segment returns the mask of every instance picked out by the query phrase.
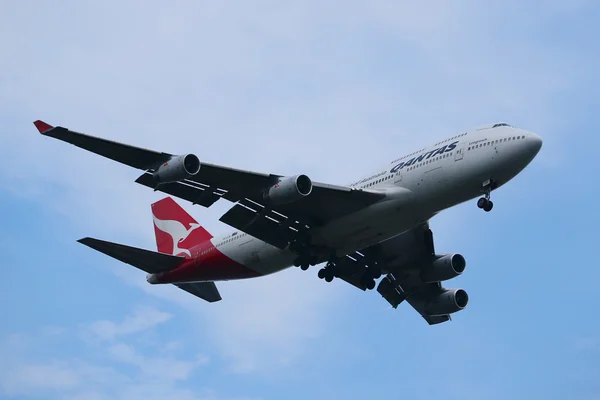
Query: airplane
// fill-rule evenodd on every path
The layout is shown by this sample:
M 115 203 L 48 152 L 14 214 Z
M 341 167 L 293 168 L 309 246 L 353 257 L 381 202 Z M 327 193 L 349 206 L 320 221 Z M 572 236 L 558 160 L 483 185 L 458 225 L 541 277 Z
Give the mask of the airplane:
M 338 278 L 364 291 L 375 289 L 394 309 L 405 300 L 431 325 L 452 320 L 450 315 L 467 307 L 469 296 L 465 290 L 444 288 L 441 283 L 463 274 L 466 266 L 466 259 L 460 253 L 436 254 L 429 220 L 441 211 L 476 198 L 478 207 L 488 213 L 493 207 L 491 193 L 518 175 L 535 158 L 542 146 L 542 140 L 538 135 L 502 122 L 485 125 L 450 137 L 386 163 L 367 175 L 346 185 L 337 185 L 313 181 L 305 174 L 287 176 L 249 171 L 203 162 L 193 153 L 177 155 L 145 149 L 81 133 L 38 120 L 33 123 L 42 135 L 57 139 L 143 171 L 136 183 L 207 208 L 222 198 L 234 204 L 219 220 L 236 230 L 222 237 L 214 237 L 169 196 L 151 205 L 158 252 L 151 251 L 88 237 L 78 240 L 83 244 L 146 272 L 149 284 L 171 284 L 209 302 L 222 300 L 214 282 L 265 276 L 295 265 L 303 270 L 325 263 L 318 271 L 318 277 L 328 282 Z

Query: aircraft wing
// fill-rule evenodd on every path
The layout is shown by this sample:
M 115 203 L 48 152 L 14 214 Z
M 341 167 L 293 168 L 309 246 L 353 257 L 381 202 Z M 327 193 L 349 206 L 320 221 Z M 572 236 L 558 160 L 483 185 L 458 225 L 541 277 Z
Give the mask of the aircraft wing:
M 425 264 L 435 258 L 435 252 L 432 234 L 426 222 L 413 229 L 393 238 L 347 256 L 337 264 L 339 270 L 338 277 L 363 291 L 367 289 L 361 281 L 362 274 L 366 271 L 368 265 L 378 264 L 383 269 L 392 271 L 380 281 L 377 291 L 395 308 L 406 300 L 425 320 L 430 325 L 437 324 L 451 320 L 450 315 L 428 315 L 425 308 L 432 297 L 444 290 L 440 282 L 430 283 L 423 283 L 419 277 L 420 268 Z
M 276 206 L 268 204 L 264 199 L 263 192 L 280 181 L 285 176 L 244 170 L 208 163 L 201 163 L 201 167 L 195 175 L 173 182 L 157 183 L 153 174 L 162 165 L 169 162 L 175 155 L 141 148 L 73 131 L 60 126 L 54 127 L 40 120 L 33 122 L 42 135 L 60 140 L 116 161 L 145 171 L 135 182 L 205 207 L 209 207 L 221 198 L 238 203 L 221 217 L 221 221 L 277 247 L 285 248 L 298 232 L 316 226 L 320 226 L 333 219 L 357 211 L 383 199 L 385 194 L 378 192 L 328 184 L 313 181 L 313 189 L 310 195 L 292 203 Z

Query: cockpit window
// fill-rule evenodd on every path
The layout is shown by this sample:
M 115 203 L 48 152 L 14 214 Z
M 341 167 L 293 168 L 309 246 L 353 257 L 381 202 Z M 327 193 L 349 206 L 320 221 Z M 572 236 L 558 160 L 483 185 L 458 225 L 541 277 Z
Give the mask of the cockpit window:
M 494 128 L 503 126 L 512 127 L 512 126 L 506 123 L 498 123 L 496 124 L 495 124 L 491 127 Z

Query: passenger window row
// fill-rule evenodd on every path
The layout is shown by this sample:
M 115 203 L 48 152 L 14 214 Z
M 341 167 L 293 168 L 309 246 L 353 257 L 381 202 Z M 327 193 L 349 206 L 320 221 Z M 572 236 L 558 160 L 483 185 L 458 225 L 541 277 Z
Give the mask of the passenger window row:
M 405 170 L 408 171 L 414 170 L 425 165 L 431 164 L 432 163 L 452 156 L 453 152 L 450 152 L 424 161 L 420 163 L 410 167 Z M 380 183 L 393 177 L 393 175 L 390 175 L 386 177 L 369 183 L 359 187 L 362 188 L 369 187 Z
M 509 141 L 517 140 L 521 140 L 525 139 L 525 136 L 516 136 L 511 137 L 495 140 L 490 141 L 483 143 L 478 144 L 470 147 L 468 147 L 468 150 L 484 147 L 492 145 Z
M 243 233 L 238 234 L 225 240 L 218 244 L 218 246 L 220 246 L 227 243 L 231 242 L 237 239 L 246 235 L 248 234 L 241 232 Z
M 389 176 L 377 180 L 361 186 L 359 187 L 362 188 L 369 187 L 390 179 L 394 176 L 393 175 L 389 175 Z
M 449 157 L 454 153 L 450 152 L 433 158 L 422 162 L 408 168 L 407 171 L 410 171 L 418 168 L 422 166 L 430 164 L 441 159 L 443 159 Z

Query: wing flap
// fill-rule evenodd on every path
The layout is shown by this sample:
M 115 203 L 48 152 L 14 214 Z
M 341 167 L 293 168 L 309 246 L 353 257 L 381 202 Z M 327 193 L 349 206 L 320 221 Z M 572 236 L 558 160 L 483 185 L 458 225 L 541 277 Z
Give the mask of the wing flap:
M 441 282 L 433 283 L 426 284 L 414 289 L 407 298 L 408 303 L 422 316 L 429 325 L 434 325 L 451 320 L 450 315 L 430 315 L 425 312 L 428 300 L 436 293 L 442 291 Z
M 336 264 L 337 275 L 336 276 L 350 284 L 361 290 L 366 291 L 366 287 L 363 283 L 361 279 L 363 275 L 367 270 L 366 266 L 362 263 L 357 260 L 348 256 L 346 256 Z
M 397 308 L 407 297 L 406 293 L 404 293 L 399 285 L 393 276 L 394 275 L 389 274 L 381 280 L 377 288 L 377 290 L 382 296 L 393 308 Z
M 293 239 L 296 235 L 300 227 L 298 223 L 294 223 L 295 228 L 291 229 L 290 220 L 280 215 L 259 208 L 258 211 L 249 208 L 248 205 L 243 205 L 238 203 L 220 218 L 221 221 L 252 236 L 283 250 Z
M 386 194 L 382 192 L 368 191 L 360 189 L 355 189 L 348 187 L 332 185 L 318 182 L 313 182 L 313 190 L 310 195 L 296 202 L 274 207 L 274 210 L 289 217 L 304 220 L 309 224 L 315 226 L 323 225 L 329 221 L 360 210 L 385 198 Z M 252 199 L 260 203 L 261 199 Z
M 183 261 L 184 257 L 175 256 L 142 249 L 92 238 L 87 237 L 78 240 L 78 242 L 118 260 L 131 265 L 146 272 L 151 274 L 173 269 Z
M 449 321 L 451 321 L 451 316 L 449 315 L 432 316 L 426 315 L 427 316 L 422 316 L 429 325 L 434 325 Z
M 174 285 L 187 292 L 208 302 L 216 302 L 222 300 L 222 298 L 214 282 L 198 282 L 194 283 L 186 283 L 176 284 Z
M 182 181 L 170 183 L 164 183 L 156 187 L 156 182 L 151 173 L 145 173 L 138 177 L 135 182 L 154 189 L 191 202 L 194 204 L 199 204 L 205 207 L 209 207 L 222 197 L 224 191 L 186 179 Z
M 384 299 L 395 309 L 406 300 L 415 309 L 430 326 L 452 320 L 449 314 L 432 316 L 426 313 L 427 306 L 432 297 L 443 290 L 440 282 L 430 283 L 425 283 L 418 277 L 419 266 L 434 254 L 433 243 L 433 236 L 426 222 L 414 228 L 393 238 L 364 249 L 345 257 L 338 265 L 340 269 L 339 278 L 362 290 L 366 289 L 361 281 L 362 274 L 366 271 L 365 265 L 377 264 L 384 270 L 392 272 L 383 277 L 376 289 Z

